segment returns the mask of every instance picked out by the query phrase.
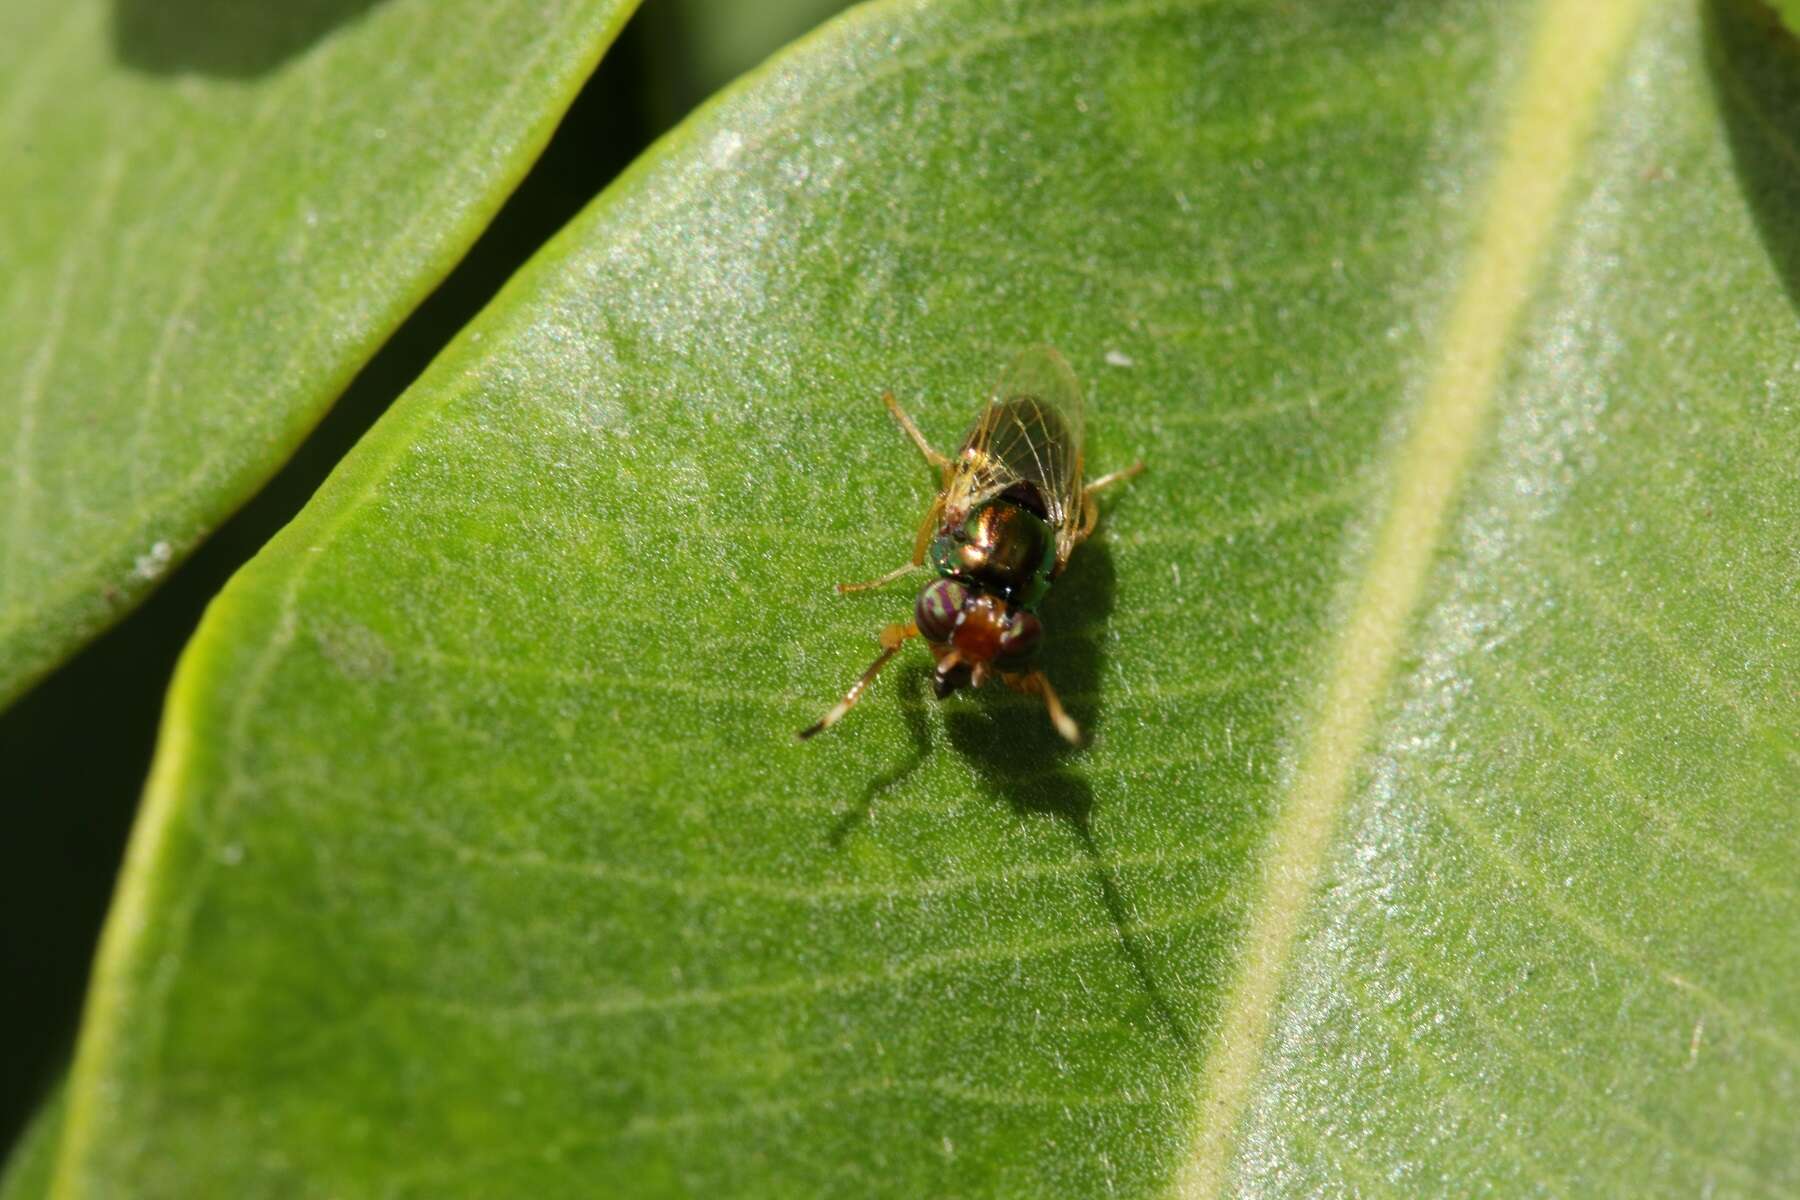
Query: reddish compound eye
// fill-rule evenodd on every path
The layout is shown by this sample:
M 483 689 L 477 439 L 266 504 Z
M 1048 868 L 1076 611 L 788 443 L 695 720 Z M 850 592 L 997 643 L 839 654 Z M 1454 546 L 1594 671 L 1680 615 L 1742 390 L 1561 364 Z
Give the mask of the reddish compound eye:
M 1038 648 L 1042 635 L 1041 622 L 1031 613 L 1021 612 L 1015 615 L 1001 636 L 998 657 L 1002 660 L 1022 660 L 1033 654 Z
M 969 589 L 963 584 L 953 579 L 939 578 L 922 588 L 915 605 L 915 622 L 923 636 L 930 641 L 942 643 L 949 640 L 959 614 L 969 595 Z

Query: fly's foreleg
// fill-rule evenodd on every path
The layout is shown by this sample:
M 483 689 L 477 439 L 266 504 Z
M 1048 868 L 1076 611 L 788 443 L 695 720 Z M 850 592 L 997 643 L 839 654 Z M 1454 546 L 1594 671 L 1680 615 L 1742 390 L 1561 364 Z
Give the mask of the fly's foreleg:
M 811 738 L 836 723 L 854 706 L 881 670 L 898 652 L 907 640 L 919 634 L 916 625 L 909 622 L 889 624 L 880 632 L 881 653 L 852 686 L 841 700 L 818 721 L 798 733 L 798 737 L 803 740 Z
M 923 566 L 928 545 L 943 511 L 943 501 L 941 495 L 928 510 L 916 534 L 912 558 L 908 563 L 874 579 L 855 583 L 841 583 L 834 586 L 839 594 L 875 589 L 902 578 Z
M 1041 669 L 1022 674 L 1006 674 L 1001 677 L 1008 687 L 1023 694 L 1036 694 L 1044 700 L 1050 721 L 1058 733 L 1070 744 L 1080 746 L 1082 739 L 1082 734 L 1079 726 L 1063 707 L 1058 696 Z

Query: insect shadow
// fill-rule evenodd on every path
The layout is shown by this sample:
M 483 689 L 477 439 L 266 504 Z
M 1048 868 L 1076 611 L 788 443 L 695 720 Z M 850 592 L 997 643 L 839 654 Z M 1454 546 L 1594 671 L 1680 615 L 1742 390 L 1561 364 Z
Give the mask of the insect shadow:
M 1093 876 L 1124 953 L 1156 1014 L 1180 1045 L 1192 1049 L 1192 1035 L 1156 979 L 1116 872 L 1107 864 L 1094 835 L 1092 821 L 1096 800 L 1091 784 L 1071 763 L 1080 750 L 1057 734 L 1040 700 L 990 686 L 979 694 L 962 693 L 943 703 L 950 742 L 991 788 L 1021 816 L 1049 816 L 1067 824 L 1092 865 Z M 1069 710 L 1090 739 L 1102 725 L 1099 688 L 1104 652 L 1101 633 L 1114 604 L 1117 574 L 1103 536 L 1090 540 L 1049 594 L 1040 611 L 1046 632 L 1041 660 Z M 875 803 L 925 764 L 931 750 L 926 683 L 933 673 L 929 663 L 918 663 L 893 673 L 911 744 L 906 758 L 868 783 L 858 803 L 841 813 L 827 835 L 831 845 L 839 848 L 851 834 L 871 819 Z
M 268 73 L 306 50 L 336 28 L 358 17 L 381 0 L 286 0 L 271 4 L 244 3 L 240 0 L 113 0 L 112 39 L 115 55 L 124 66 L 152 74 L 199 74 L 223 78 L 251 78 Z
M 1191 1034 L 1157 981 L 1117 874 L 1107 863 L 1094 836 L 1092 818 L 1097 801 L 1090 781 L 1073 766 L 1080 751 L 1056 733 L 1037 698 L 1001 693 L 953 701 L 946 718 L 951 744 L 1020 816 L 1049 816 L 1067 824 L 1087 857 L 1122 950 L 1157 1015 L 1183 1048 L 1192 1048 Z M 1103 715 L 1099 695 L 1104 653 L 1101 634 L 1114 603 L 1116 572 L 1103 534 L 1086 544 L 1051 591 L 1040 610 L 1045 630 L 1042 664 L 1089 740 L 1101 731 Z
M 907 758 L 894 767 L 871 780 L 866 786 L 858 803 L 842 812 L 829 831 L 828 841 L 835 848 L 840 848 L 851 833 L 869 821 L 879 797 L 895 788 L 920 768 L 929 757 L 931 742 L 927 710 L 927 681 L 932 672 L 929 663 L 919 663 L 892 672 L 902 714 L 907 724 L 911 746 Z

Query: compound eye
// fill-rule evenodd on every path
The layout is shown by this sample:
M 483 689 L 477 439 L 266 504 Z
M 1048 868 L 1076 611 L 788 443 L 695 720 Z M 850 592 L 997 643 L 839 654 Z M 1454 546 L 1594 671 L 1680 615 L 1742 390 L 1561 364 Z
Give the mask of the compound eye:
M 998 657 L 1003 660 L 1017 660 L 1027 658 L 1037 650 L 1042 636 L 1041 622 L 1031 613 L 1021 612 L 1015 615 L 1001 635 Z
M 929 583 L 920 592 L 915 605 L 915 622 L 923 636 L 929 641 L 942 643 L 949 640 L 959 614 L 969 595 L 969 589 L 963 584 L 951 579 L 940 578 Z

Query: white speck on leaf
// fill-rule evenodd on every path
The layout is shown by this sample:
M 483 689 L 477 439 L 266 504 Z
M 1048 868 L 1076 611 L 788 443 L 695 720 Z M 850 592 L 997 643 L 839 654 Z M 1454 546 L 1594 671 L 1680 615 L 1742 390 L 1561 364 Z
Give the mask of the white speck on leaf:
M 1135 365 L 1133 359 L 1121 351 L 1114 349 L 1109 349 L 1105 354 L 1104 359 L 1108 364 L 1115 367 L 1126 368 Z
M 167 540 L 159 540 L 152 544 L 148 551 L 135 559 L 132 574 L 134 578 L 147 581 L 156 579 L 164 573 L 172 559 L 172 545 Z

